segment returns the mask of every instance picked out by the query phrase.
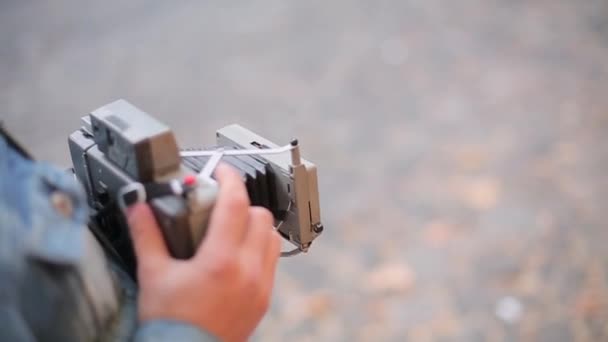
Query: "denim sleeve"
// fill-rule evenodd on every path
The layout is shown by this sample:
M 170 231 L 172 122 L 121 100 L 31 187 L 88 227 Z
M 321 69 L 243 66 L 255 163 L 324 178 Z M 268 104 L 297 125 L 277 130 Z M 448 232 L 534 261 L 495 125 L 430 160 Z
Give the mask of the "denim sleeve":
M 219 341 L 211 335 L 193 326 L 181 322 L 165 320 L 153 321 L 137 326 L 136 313 L 137 287 L 124 271 L 106 259 L 101 247 L 87 228 L 88 212 L 84 191 L 71 174 L 45 163 L 27 160 L 11 149 L 0 134 L 0 341 L 110 341 L 114 342 L 139 341 Z
M 142 324 L 138 329 L 135 335 L 135 342 L 159 342 L 172 341 L 195 342 L 219 342 L 221 341 L 209 333 L 189 324 L 180 321 L 164 320 L 154 320 Z

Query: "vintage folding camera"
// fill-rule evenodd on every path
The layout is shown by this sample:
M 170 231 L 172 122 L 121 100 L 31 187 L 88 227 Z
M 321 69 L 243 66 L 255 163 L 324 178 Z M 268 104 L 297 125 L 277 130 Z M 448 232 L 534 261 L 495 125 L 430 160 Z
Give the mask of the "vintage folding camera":
M 204 238 L 209 217 L 213 209 L 218 187 L 212 175 L 216 164 L 221 161 L 235 167 L 243 177 L 252 205 L 264 206 L 273 214 L 275 229 L 296 248 L 281 255 L 287 256 L 307 251 L 313 241 L 323 230 L 321 220 L 316 165 L 300 157 L 300 147 L 296 139 L 282 147 L 238 125 L 231 125 L 217 130 L 217 146 L 203 150 L 189 149 L 180 150 L 170 128 L 124 100 L 119 100 L 99 108 L 83 118 L 84 125 L 69 136 L 69 146 L 75 175 L 85 188 L 89 205 L 92 210 L 91 229 L 114 258 L 125 266 L 130 273 L 134 275 L 135 259 L 123 211 L 129 204 L 138 201 L 146 201 L 151 206 L 169 250 L 174 257 L 185 259 L 191 257 Z

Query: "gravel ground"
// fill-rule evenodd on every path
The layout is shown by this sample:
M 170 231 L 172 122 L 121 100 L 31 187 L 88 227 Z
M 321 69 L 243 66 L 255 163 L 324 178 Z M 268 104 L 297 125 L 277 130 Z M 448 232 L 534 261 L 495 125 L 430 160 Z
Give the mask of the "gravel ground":
M 209 145 L 217 128 L 236 121 L 282 144 L 294 136 L 300 139 L 304 156 L 318 164 L 325 231 L 308 254 L 281 261 L 272 308 L 255 335 L 258 341 L 608 341 L 608 230 L 606 226 L 608 179 L 608 2 L 600 0 L 518 0 L 291 1 L 179 2 L 161 1 L 94 2 L 6 0 L 0 2 L 0 116 L 39 158 L 68 166 L 67 135 L 79 126 L 79 116 L 114 99 L 124 98 L 172 125 L 183 147 Z

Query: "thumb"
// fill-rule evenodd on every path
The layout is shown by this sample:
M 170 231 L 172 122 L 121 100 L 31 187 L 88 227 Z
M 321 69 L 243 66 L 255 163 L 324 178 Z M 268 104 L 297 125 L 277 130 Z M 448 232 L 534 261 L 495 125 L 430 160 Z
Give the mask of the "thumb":
M 169 259 L 169 254 L 160 229 L 150 208 L 147 204 L 139 203 L 127 209 L 127 218 L 130 229 L 130 233 L 138 263 L 138 267 L 146 268 L 154 266 Z

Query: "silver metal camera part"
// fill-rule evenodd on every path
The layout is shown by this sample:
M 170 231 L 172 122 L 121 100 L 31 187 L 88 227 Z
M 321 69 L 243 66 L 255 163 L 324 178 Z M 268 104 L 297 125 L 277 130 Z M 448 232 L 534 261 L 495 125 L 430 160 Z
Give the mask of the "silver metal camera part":
M 179 150 L 175 137 L 169 127 L 124 100 L 118 100 L 96 110 L 83 118 L 84 125 L 69 136 L 69 145 L 75 174 L 86 190 L 89 204 L 93 210 L 93 221 L 98 228 L 96 235 L 111 245 L 125 262 L 134 268 L 134 257 L 126 223 L 122 213 L 128 202 L 145 201 L 149 203 L 161 228 L 169 249 L 176 258 L 190 258 L 204 238 L 209 217 L 214 205 L 218 186 L 211 176 L 218 162 L 225 161 L 241 172 L 252 204 L 266 207 L 273 213 L 276 228 L 282 236 L 296 246 L 295 250 L 281 254 L 287 256 L 308 250 L 312 242 L 322 231 L 316 165 L 300 157 L 300 146 L 296 140 L 282 147 L 238 125 L 229 125 L 217 131 L 217 146 L 204 150 Z
M 317 172 L 317 166 L 309 161 L 301 158 L 299 142 L 295 140 L 289 145 L 293 147 L 288 153 L 272 154 L 262 154 L 258 156 L 270 165 L 276 178 L 274 189 L 277 195 L 281 209 L 286 212 L 284 217 L 276 221 L 279 232 L 302 251 L 306 251 L 312 242 L 323 230 L 323 226 L 321 222 Z M 223 128 L 217 131 L 217 143 L 221 146 L 232 146 L 238 149 L 268 150 L 281 148 L 278 145 L 265 138 L 254 133 L 241 126 L 234 124 Z

